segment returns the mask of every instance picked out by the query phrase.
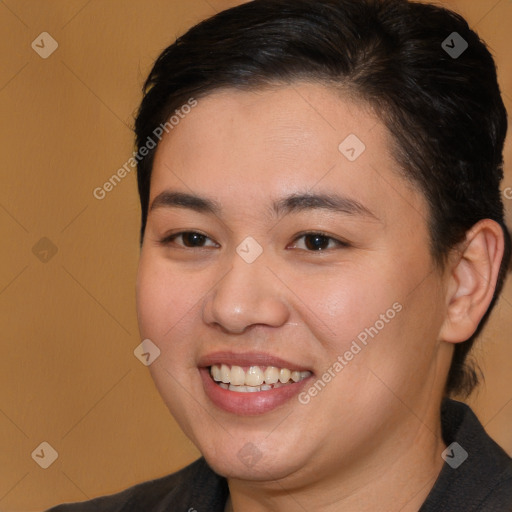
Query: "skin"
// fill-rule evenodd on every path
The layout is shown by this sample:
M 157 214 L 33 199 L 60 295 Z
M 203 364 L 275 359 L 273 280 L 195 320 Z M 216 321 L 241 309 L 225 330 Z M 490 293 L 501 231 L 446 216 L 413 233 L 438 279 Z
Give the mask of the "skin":
M 150 210 L 139 265 L 137 296 L 140 333 L 160 347 L 161 356 L 149 367 L 156 384 L 172 414 L 215 471 L 227 477 L 231 496 L 225 509 L 245 512 L 290 510 L 357 511 L 391 510 L 418 511 L 443 465 L 439 410 L 454 343 L 466 340 L 476 328 L 491 299 L 503 248 L 501 229 L 491 220 L 480 221 L 451 255 L 444 269 L 436 267 L 429 252 L 428 209 L 423 194 L 400 176 L 393 158 L 388 131 L 371 109 L 320 84 L 299 83 L 253 91 L 220 90 L 198 100 L 198 105 L 162 140 L 156 154 L 151 181 L 150 203 L 165 190 L 194 194 L 217 201 L 222 209 L 217 214 L 201 213 L 185 207 L 158 207 Z M 398 301 L 403 309 L 306 405 L 294 398 L 266 414 L 244 416 L 226 412 L 213 404 L 205 393 L 198 366 L 201 357 L 219 350 L 240 352 L 259 351 L 280 357 L 314 373 L 314 381 L 350 348 L 352 341 Z M 371 210 L 372 216 L 317 208 L 280 215 L 272 213 L 271 202 L 289 194 L 308 193 L 339 193 Z M 366 150 L 352 163 L 337 148 L 351 132 L 364 142 Z M 246 263 L 235 250 L 248 235 L 254 238 L 264 251 L 253 263 Z M 181 236 L 162 244 L 163 237 L 187 230 L 207 235 L 202 247 L 188 247 Z M 323 251 L 312 250 L 302 233 L 323 233 L 347 245 L 330 241 Z M 249 442 L 261 457 L 253 464 L 246 464 L 237 453 Z

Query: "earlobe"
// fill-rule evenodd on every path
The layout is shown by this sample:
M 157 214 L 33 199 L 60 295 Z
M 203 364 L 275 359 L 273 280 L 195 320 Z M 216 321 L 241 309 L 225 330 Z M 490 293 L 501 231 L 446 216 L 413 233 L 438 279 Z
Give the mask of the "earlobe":
M 461 244 L 451 261 L 449 269 L 446 303 L 446 317 L 440 332 L 440 339 L 447 342 L 455 343 L 465 341 L 471 337 L 488 308 L 493 296 L 504 250 L 504 238 L 501 226 L 495 221 L 488 219 L 483 219 L 476 224 L 467 232 L 465 240 Z

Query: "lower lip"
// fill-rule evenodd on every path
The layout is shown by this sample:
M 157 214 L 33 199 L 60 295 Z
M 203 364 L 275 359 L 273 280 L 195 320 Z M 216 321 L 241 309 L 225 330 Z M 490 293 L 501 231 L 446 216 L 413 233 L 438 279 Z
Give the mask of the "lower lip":
M 211 401 L 218 407 L 229 413 L 245 416 L 263 414 L 273 410 L 291 400 L 294 396 L 298 395 L 305 384 L 311 377 L 302 380 L 296 383 L 292 383 L 278 388 L 265 391 L 255 392 L 237 392 L 224 389 L 215 382 L 213 380 L 210 374 L 209 368 L 200 368 L 200 372 L 206 394 Z

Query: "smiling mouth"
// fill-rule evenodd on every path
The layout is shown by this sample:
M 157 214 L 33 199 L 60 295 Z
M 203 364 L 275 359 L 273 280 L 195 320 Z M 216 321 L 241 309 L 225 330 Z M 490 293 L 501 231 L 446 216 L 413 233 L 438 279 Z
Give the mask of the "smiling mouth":
M 244 367 L 233 365 L 222 364 L 220 365 L 212 365 L 209 369 L 210 376 L 217 385 L 224 389 L 242 393 L 247 393 L 265 391 L 269 391 L 276 388 L 288 386 L 306 379 L 313 374 L 309 371 L 292 371 L 286 368 L 280 368 L 272 366 L 263 367 L 259 366 L 254 366 Z

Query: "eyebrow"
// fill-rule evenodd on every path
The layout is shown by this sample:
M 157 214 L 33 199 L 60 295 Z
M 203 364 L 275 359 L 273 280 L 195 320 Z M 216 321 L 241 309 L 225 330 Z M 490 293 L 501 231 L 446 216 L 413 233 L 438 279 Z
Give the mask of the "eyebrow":
M 281 217 L 288 214 L 319 209 L 350 215 L 356 215 L 378 219 L 376 215 L 360 202 L 342 195 L 321 193 L 315 194 L 309 193 L 296 193 L 277 200 L 272 203 L 271 210 L 272 214 Z M 166 190 L 155 197 L 150 206 L 150 211 L 160 208 L 183 208 L 206 214 L 220 215 L 222 210 L 220 203 L 212 199 L 192 194 Z

